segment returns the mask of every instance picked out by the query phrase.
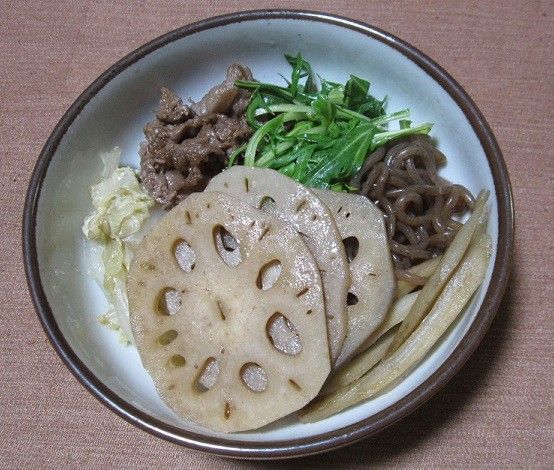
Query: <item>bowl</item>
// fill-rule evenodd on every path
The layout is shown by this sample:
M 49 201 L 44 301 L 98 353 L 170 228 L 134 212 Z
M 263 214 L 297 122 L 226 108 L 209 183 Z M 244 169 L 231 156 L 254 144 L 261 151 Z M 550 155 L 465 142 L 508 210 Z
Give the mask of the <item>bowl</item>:
M 157 436 L 185 446 L 225 456 L 256 459 L 301 456 L 334 449 L 374 434 L 408 414 L 439 390 L 452 377 L 474 351 L 493 319 L 506 285 L 513 239 L 513 208 L 509 180 L 500 149 L 482 114 L 461 86 L 436 63 L 408 43 L 372 26 L 328 14 L 302 11 L 266 10 L 236 13 L 209 19 L 177 29 L 140 47 L 107 70 L 82 93 L 59 121 L 41 152 L 28 188 L 23 221 L 23 252 L 29 289 L 39 318 L 50 341 L 71 372 L 99 400 L 128 421 Z M 138 149 L 144 124 L 152 119 L 161 86 L 167 86 L 185 98 L 199 99 L 212 85 L 221 81 L 228 64 L 239 61 L 251 67 L 257 80 L 277 82 L 289 69 L 282 53 L 302 53 L 322 77 L 343 82 L 352 74 L 369 78 L 374 96 L 389 96 L 388 111 L 410 108 L 414 122 L 435 122 L 432 134 L 449 160 L 442 174 L 450 180 L 464 184 L 475 194 L 483 187 L 491 190 L 489 232 L 493 241 L 493 251 L 486 279 L 463 313 L 429 354 L 405 378 L 376 397 L 319 422 L 304 425 L 291 416 L 256 431 L 231 434 L 214 433 L 183 420 L 162 403 L 134 348 L 122 346 L 113 332 L 99 325 L 97 317 L 106 307 L 105 299 L 90 274 L 90 246 L 81 233 L 82 218 L 91 211 L 87 188 L 98 178 L 102 166 L 97 154 L 119 145 L 126 164 L 138 166 Z

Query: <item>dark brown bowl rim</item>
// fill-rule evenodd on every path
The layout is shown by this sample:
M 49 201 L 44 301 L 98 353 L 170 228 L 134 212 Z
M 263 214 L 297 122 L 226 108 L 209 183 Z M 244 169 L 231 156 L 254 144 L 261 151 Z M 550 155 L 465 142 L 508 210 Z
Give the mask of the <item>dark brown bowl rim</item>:
M 416 48 L 389 33 L 364 23 L 325 13 L 294 10 L 258 10 L 234 13 L 207 19 L 177 29 L 157 38 L 138 48 L 112 66 L 93 82 L 75 101 L 57 124 L 41 152 L 30 181 L 26 197 L 23 218 L 23 256 L 28 285 L 37 314 L 52 345 L 71 372 L 97 399 L 132 424 L 166 440 L 195 449 L 229 457 L 255 459 L 269 459 L 299 457 L 331 450 L 350 444 L 381 431 L 401 419 L 421 405 L 449 381 L 475 350 L 491 323 L 505 290 L 508 279 L 514 234 L 514 221 L 512 195 L 509 178 L 500 148 L 489 126 L 473 101 L 460 85 L 440 66 Z M 64 134 L 88 102 L 111 80 L 125 69 L 148 54 L 169 43 L 197 32 L 235 23 L 260 19 L 295 19 L 327 23 L 359 32 L 377 40 L 399 51 L 435 79 L 461 108 L 479 139 L 487 157 L 493 177 L 498 205 L 499 227 L 497 254 L 491 280 L 484 300 L 476 317 L 465 336 L 453 352 L 431 377 L 402 399 L 377 414 L 345 427 L 318 435 L 296 440 L 262 442 L 238 441 L 230 435 L 224 438 L 206 436 L 174 427 L 143 413 L 110 390 L 84 365 L 63 337 L 48 302 L 40 279 L 36 243 L 36 228 L 37 206 L 43 182 L 50 162 Z

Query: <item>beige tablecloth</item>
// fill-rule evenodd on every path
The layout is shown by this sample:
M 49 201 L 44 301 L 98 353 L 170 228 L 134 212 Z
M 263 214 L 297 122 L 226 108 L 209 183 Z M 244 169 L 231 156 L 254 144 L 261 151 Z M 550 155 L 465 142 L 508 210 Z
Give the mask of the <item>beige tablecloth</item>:
M 285 7 L 315 9 L 344 15 L 376 25 L 412 43 L 443 65 L 473 97 L 495 131 L 509 168 L 515 196 L 517 231 L 513 271 L 508 292 L 489 333 L 467 365 L 443 390 L 411 416 L 381 434 L 344 449 L 319 456 L 278 464 L 283 467 L 298 468 L 443 467 L 554 468 L 553 441 L 552 315 L 553 289 L 553 191 L 554 157 L 552 149 L 554 74 L 553 59 L 554 3 L 547 1 L 432 2 L 306 1 L 271 2 L 210 0 L 180 2 L 163 0 L 126 2 L 59 0 L 27 2 L 3 0 L 0 4 L 0 208 L 0 297 L 2 304 L 0 322 L 0 468 L 170 468 L 210 469 L 271 467 L 277 464 L 232 461 L 188 450 L 151 436 L 120 419 L 91 396 L 68 372 L 49 344 L 37 320 L 26 287 L 21 260 L 20 229 L 24 193 L 38 153 L 58 119 L 81 91 L 113 62 L 150 39 L 182 25 L 216 14 L 265 7 Z

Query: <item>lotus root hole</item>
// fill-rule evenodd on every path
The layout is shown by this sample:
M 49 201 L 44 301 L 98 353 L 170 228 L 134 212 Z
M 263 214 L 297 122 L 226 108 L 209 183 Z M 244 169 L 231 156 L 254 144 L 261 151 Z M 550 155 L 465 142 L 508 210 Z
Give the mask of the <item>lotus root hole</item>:
M 359 241 L 357 237 L 351 236 L 343 239 L 343 243 L 348 261 L 348 262 L 352 262 L 356 257 L 358 253 L 359 249 Z
M 348 306 L 352 306 L 357 304 L 359 300 L 357 296 L 351 292 L 348 292 L 347 297 L 347 304 Z
M 176 339 L 179 333 L 175 330 L 169 330 L 164 333 L 158 338 L 158 342 L 163 346 L 167 346 L 168 345 Z
M 158 314 L 168 316 L 176 314 L 181 308 L 182 300 L 181 293 L 173 288 L 167 287 L 162 289 L 158 295 L 156 305 Z
M 224 406 L 224 418 L 229 420 L 231 412 L 230 403 L 228 402 L 226 402 Z
M 258 393 L 264 392 L 267 388 L 268 384 L 268 380 L 267 375 L 264 369 L 257 363 L 250 362 L 243 364 L 240 370 L 240 375 L 242 382 L 249 390 L 253 392 Z
M 194 387 L 197 392 L 203 393 L 213 388 L 217 381 L 219 374 L 219 363 L 214 357 L 210 357 L 206 359 L 203 365 L 199 370 L 197 374 L 196 378 L 194 382 Z
M 273 287 L 279 278 L 282 272 L 282 265 L 279 260 L 275 259 L 263 265 L 260 270 L 256 282 L 258 288 L 263 290 L 267 290 Z
M 174 242 L 173 247 L 173 253 L 178 264 L 181 269 L 186 273 L 190 273 L 194 269 L 196 261 L 196 256 L 195 252 L 191 247 L 184 239 L 179 239 Z
M 296 355 L 300 353 L 302 349 L 301 341 L 295 326 L 289 319 L 279 312 L 275 312 L 269 319 L 266 324 L 266 333 L 273 346 L 279 351 L 288 355 Z
M 261 200 L 258 206 L 258 208 L 267 212 L 271 212 L 275 207 L 276 203 L 274 199 L 272 197 L 265 195 Z
M 169 361 L 170 363 L 173 367 L 182 367 L 186 365 L 186 360 L 183 356 L 179 354 L 174 354 L 176 355 L 172 355 Z
M 235 237 L 231 234 L 221 225 L 216 225 L 213 230 L 213 240 L 215 249 L 218 254 L 225 264 L 232 267 L 236 267 L 241 261 L 241 255 L 238 242 Z

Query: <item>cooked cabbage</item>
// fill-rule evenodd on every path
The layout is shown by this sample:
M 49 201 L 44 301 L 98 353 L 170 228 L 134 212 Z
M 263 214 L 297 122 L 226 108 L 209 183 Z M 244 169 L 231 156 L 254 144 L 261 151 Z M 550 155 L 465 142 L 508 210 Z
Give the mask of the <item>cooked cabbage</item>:
M 101 323 L 119 332 L 121 341 L 125 343 L 132 343 L 132 335 L 129 320 L 126 280 L 130 263 L 133 257 L 133 248 L 141 237 L 140 231 L 144 223 L 150 217 L 150 208 L 154 205 L 154 201 L 141 186 L 133 169 L 129 167 L 118 168 L 121 153 L 117 146 L 111 151 L 100 155 L 104 164 L 102 179 L 89 189 L 94 210 L 84 221 L 82 229 L 87 239 L 94 241 L 102 247 L 102 263 L 103 273 L 99 276 L 102 281 L 102 286 L 109 304 L 108 311 L 99 317 Z

